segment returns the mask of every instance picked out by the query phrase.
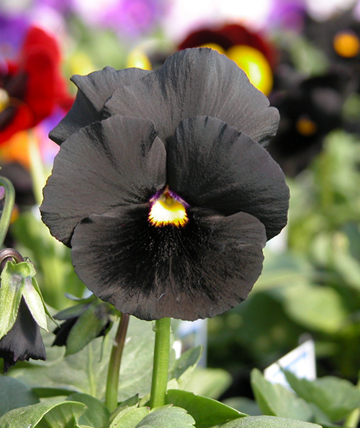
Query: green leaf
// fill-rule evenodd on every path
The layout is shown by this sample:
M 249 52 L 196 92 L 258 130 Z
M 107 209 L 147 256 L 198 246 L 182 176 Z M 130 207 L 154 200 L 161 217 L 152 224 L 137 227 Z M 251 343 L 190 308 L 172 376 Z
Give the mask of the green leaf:
M 321 428 L 320 425 L 310 423 L 302 421 L 298 421 L 286 418 L 282 418 L 270 416 L 255 416 L 253 417 L 248 417 L 229 422 L 221 426 L 221 428 Z
M 347 312 L 344 307 L 343 300 L 339 293 L 330 287 L 313 285 L 302 282 L 297 283 L 278 290 L 278 295 L 282 295 L 283 305 L 284 309 L 291 318 L 307 328 L 330 334 L 336 333 L 344 323 L 347 316 Z
M 68 423 L 76 419 L 83 413 L 85 405 L 82 403 L 70 402 L 57 399 L 52 399 L 36 404 L 11 410 L 0 418 L 0 424 L 1 428 L 54 428 L 67 428 L 69 427 Z
M 32 389 L 36 395 L 40 398 L 46 398 L 62 396 L 69 396 L 73 392 L 68 389 L 54 388 L 43 388 L 39 387 L 37 388 L 32 388 Z
M 164 406 L 154 410 L 150 413 L 136 425 L 136 428 L 193 428 L 195 421 L 184 409 L 176 407 L 170 406 Z
M 224 400 L 223 403 L 237 410 L 247 414 L 251 416 L 256 416 L 263 415 L 258 405 L 255 401 L 250 399 L 246 397 L 232 397 Z
M 191 348 L 182 354 L 180 358 L 176 360 L 174 366 L 171 371 L 170 375 L 170 379 L 175 378 L 177 382 L 180 389 L 183 389 L 189 381 L 191 376 L 197 365 L 201 357 L 203 350 L 203 346 L 196 346 L 198 347 Z
M 135 428 L 139 422 L 140 422 L 149 414 L 150 410 L 146 407 L 137 407 L 135 408 L 126 408 L 121 411 L 112 421 L 109 428 Z
M 347 381 L 335 377 L 327 376 L 313 381 L 309 381 L 305 379 L 298 379 L 295 375 L 288 371 L 284 371 L 286 378 L 290 385 L 297 394 L 308 402 L 313 403 L 321 409 L 331 420 L 335 422 L 344 418 L 353 410 L 359 407 L 360 403 L 360 391 L 354 385 Z
M 87 424 L 96 428 L 107 428 L 109 423 L 110 412 L 107 408 L 102 402 L 95 398 L 87 394 L 75 393 L 67 397 L 66 401 L 74 401 L 83 403 L 88 407 L 79 419 L 79 424 Z
M 112 413 L 110 417 L 110 422 L 112 422 L 118 415 L 126 410 L 131 409 L 135 409 L 141 406 L 138 394 L 135 394 L 137 395 L 131 397 L 124 401 L 120 403 L 118 407 Z
M 87 346 L 76 354 L 64 357 L 60 355 L 58 349 L 48 349 L 57 353 L 56 358 L 45 362 L 39 361 L 28 363 L 26 368 L 13 368 L 9 374 L 25 383 L 32 388 L 45 388 L 66 389 L 70 391 L 86 393 L 104 401 L 108 364 L 114 336 L 117 328 L 113 328 L 104 340 L 100 338 L 95 339 Z M 144 396 L 150 392 L 152 372 L 154 339 L 154 334 L 151 322 L 142 321 L 131 316 L 121 367 L 118 397 L 119 402 L 137 394 Z M 54 337 L 52 334 L 43 334 L 44 338 L 51 343 Z
M 216 399 L 229 387 L 232 381 L 231 375 L 229 373 L 222 369 L 201 368 L 197 367 L 193 372 L 191 377 L 188 382 L 186 386 L 186 391 L 192 392 L 197 395 L 206 396 L 211 398 Z
M 40 402 L 36 394 L 32 391 L 24 384 L 17 380 L 10 377 L 4 376 L 0 376 L 0 416 L 4 415 L 4 414 L 13 409 L 26 406 Z
M 0 339 L 10 331 L 16 320 L 20 303 L 22 297 L 22 293 L 25 283 L 24 278 L 19 271 L 19 265 L 26 262 L 18 263 L 8 261 L 1 273 L 0 280 L 1 285 L 0 290 Z M 24 270 L 20 266 L 20 270 Z
M 197 396 L 190 392 L 178 390 L 168 390 L 166 397 L 166 403 L 171 404 L 184 409 L 195 419 L 196 425 L 197 428 L 209 428 L 219 424 L 222 424 L 232 420 L 246 416 L 246 415 L 218 401 L 205 397 Z
M 312 403 L 308 403 L 311 408 L 314 414 L 314 422 L 321 424 L 322 426 L 327 428 L 332 427 L 337 427 L 336 425 L 332 424 L 332 422 L 330 419 L 319 407 Z
M 272 384 L 266 380 L 259 370 L 255 369 L 251 372 L 251 383 L 256 400 L 260 408 L 265 415 L 278 416 L 287 418 L 291 418 L 296 420 L 309 421 L 313 421 L 313 413 L 309 405 L 303 400 L 299 398 L 291 391 L 279 384 Z

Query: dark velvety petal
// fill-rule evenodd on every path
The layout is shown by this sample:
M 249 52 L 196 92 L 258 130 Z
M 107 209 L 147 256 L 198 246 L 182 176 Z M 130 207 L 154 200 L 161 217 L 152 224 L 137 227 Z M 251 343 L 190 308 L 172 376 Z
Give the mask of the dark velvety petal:
M 119 310 L 147 320 L 170 317 L 188 320 L 215 316 L 236 305 L 246 298 L 261 272 L 263 259 L 262 250 L 266 240 L 264 226 L 255 218 L 243 212 L 225 218 L 212 210 L 188 209 L 189 222 L 183 227 L 166 226 L 160 227 L 152 226 L 148 221 L 148 207 L 144 205 L 135 207 L 119 207 L 103 215 L 94 215 L 80 223 L 76 228 L 72 240 L 72 254 L 75 270 L 84 283 L 100 298 L 113 304 Z
M 133 82 L 145 76 L 149 71 L 133 68 L 122 70 L 116 70 L 111 67 L 105 67 L 103 70 L 94 72 L 86 76 L 74 75 L 71 79 L 78 88 L 77 97 L 71 109 L 64 119 L 50 132 L 50 138 L 60 144 L 72 134 L 82 127 L 94 122 L 102 119 L 102 109 L 106 101 L 113 93 L 118 88 Z
M 66 343 L 69 335 L 72 329 L 76 323 L 78 319 L 79 318 L 76 317 L 68 319 L 55 329 L 53 332 L 56 336 L 51 346 L 66 346 Z
M 279 166 L 271 157 L 265 149 L 246 135 L 227 125 L 220 120 L 208 117 L 195 117 L 182 121 L 177 129 L 174 143 L 168 146 L 168 184 L 171 189 L 192 206 L 214 209 L 225 215 L 229 215 L 242 211 L 257 217 L 266 227 L 268 239 L 276 235 L 286 225 L 289 196 L 289 191 L 285 182 L 285 178 Z
M 130 85 L 119 88 L 105 105 L 104 110 L 107 115 L 119 114 L 128 116 L 149 118 L 154 122 L 160 138 L 164 141 L 173 135 L 175 128 L 182 119 L 199 115 L 206 115 L 218 118 L 261 143 L 266 143 L 276 132 L 279 119 L 278 111 L 269 105 L 268 99 L 249 82 L 245 74 L 233 61 L 209 48 L 185 49 L 176 53 L 167 59 L 163 66 Z
M 44 199 L 41 209 L 43 220 L 48 226 L 53 235 L 68 246 L 73 229 L 78 222 L 94 213 L 101 214 L 118 205 L 141 203 L 147 201 L 166 184 L 166 155 L 164 145 L 156 136 L 152 122 L 146 120 L 114 116 L 101 122 L 96 122 L 80 130 L 63 143 L 60 151 L 55 160 L 53 171 L 44 190 Z
M 22 298 L 20 305 L 17 319 L 11 330 L 0 341 L 0 358 L 4 358 L 4 373 L 19 360 L 22 361 L 29 360 L 29 358 L 45 360 L 46 356 L 45 348 L 41 336 L 39 327 L 33 318 L 24 300 Z

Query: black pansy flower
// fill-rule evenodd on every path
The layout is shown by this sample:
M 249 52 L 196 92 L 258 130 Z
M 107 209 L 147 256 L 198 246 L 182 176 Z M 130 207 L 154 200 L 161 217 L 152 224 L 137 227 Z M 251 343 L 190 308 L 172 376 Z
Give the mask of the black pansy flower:
M 273 94 L 272 102 L 279 110 L 281 118 L 278 133 L 271 141 L 267 148 L 271 155 L 279 164 L 286 175 L 294 177 L 308 166 L 313 159 L 322 149 L 324 139 L 328 133 L 342 125 L 342 110 L 347 91 L 348 81 L 345 75 L 338 74 L 334 71 L 323 75 L 307 78 L 296 78 L 296 73 L 290 71 L 287 83 L 282 82 L 284 87 Z
M 278 123 L 278 111 L 270 106 L 267 98 L 250 84 L 245 74 L 234 62 L 208 48 L 184 50 L 169 57 L 162 67 L 152 72 L 135 69 L 116 71 L 111 68 L 73 79 L 80 89 L 73 107 L 51 135 L 62 146 L 55 160 L 53 171 L 44 190 L 44 201 L 41 208 L 43 219 L 55 237 L 72 248 L 73 265 L 80 278 L 98 297 L 113 304 L 120 311 L 148 320 L 169 317 L 191 320 L 218 315 L 245 299 L 261 272 L 263 259 L 262 250 L 267 240 L 279 233 L 286 224 L 289 194 L 282 171 L 262 146 L 275 133 Z
M 337 63 L 356 66 L 358 67 L 360 56 L 360 21 L 354 16 L 354 11 L 351 9 L 339 14 L 337 14 L 329 19 L 324 21 L 319 21 L 308 18 L 304 32 L 307 37 L 315 44 L 321 48 L 323 52 L 327 55 L 331 64 Z

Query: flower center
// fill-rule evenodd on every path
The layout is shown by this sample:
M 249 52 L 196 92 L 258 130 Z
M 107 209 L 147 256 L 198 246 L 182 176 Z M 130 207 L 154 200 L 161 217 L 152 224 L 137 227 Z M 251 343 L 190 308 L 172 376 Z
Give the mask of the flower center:
M 2 88 L 0 88 L 0 113 L 5 110 L 8 106 L 10 101 L 10 98 L 7 92 Z
M 314 134 L 317 130 L 317 128 L 316 123 L 306 116 L 301 116 L 296 123 L 296 128 L 299 133 L 304 136 L 310 136 Z
M 347 58 L 351 58 L 357 56 L 360 50 L 360 41 L 358 37 L 353 32 L 349 31 L 344 31 L 336 34 L 334 38 L 333 43 L 334 48 L 338 55 Z
M 152 203 L 148 218 L 150 223 L 156 227 L 160 227 L 165 225 L 184 226 L 188 222 L 188 218 L 186 210 L 188 204 L 166 186 L 165 190 L 151 198 L 150 203 Z

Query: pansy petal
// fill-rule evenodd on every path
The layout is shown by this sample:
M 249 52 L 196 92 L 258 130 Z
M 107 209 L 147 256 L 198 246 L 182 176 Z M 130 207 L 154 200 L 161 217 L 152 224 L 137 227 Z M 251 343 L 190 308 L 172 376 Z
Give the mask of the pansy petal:
M 55 160 L 53 171 L 44 190 L 44 201 L 41 207 L 43 220 L 49 227 L 53 235 L 68 246 L 73 229 L 78 222 L 94 213 L 101 214 L 116 206 L 120 205 L 147 202 L 149 198 L 164 186 L 166 181 L 166 155 L 164 145 L 156 136 L 152 122 L 148 120 L 114 116 L 106 120 L 94 123 L 80 130 L 63 143 L 60 151 Z
M 116 70 L 111 67 L 106 67 L 102 70 L 93 72 L 86 76 L 74 75 L 71 79 L 78 88 L 77 97 L 70 111 L 58 125 L 50 132 L 50 136 L 56 143 L 60 144 L 70 136 L 82 127 L 99 120 L 103 119 L 101 110 L 107 100 L 117 88 L 135 81 L 145 76 L 149 71 L 133 68 L 122 70 Z
M 93 215 L 79 224 L 75 229 L 72 241 L 72 256 L 75 269 L 80 278 L 95 295 L 111 303 L 122 312 L 132 314 L 139 318 L 148 320 L 170 317 L 188 320 L 215 316 L 236 305 L 246 298 L 261 272 L 263 259 L 262 250 L 266 240 L 265 229 L 262 223 L 254 217 L 242 212 L 225 218 L 214 211 L 191 208 L 188 211 L 189 221 L 185 227 L 164 226 L 160 227 L 152 226 L 148 220 L 148 205 L 139 206 L 127 207 L 118 207 L 102 215 Z
M 194 117 L 182 121 L 177 129 L 174 143 L 168 146 L 168 184 L 171 189 L 192 206 L 214 209 L 225 215 L 229 215 L 242 211 L 257 217 L 266 227 L 268 239 L 276 235 L 286 225 L 289 194 L 284 175 L 279 166 L 263 147 L 243 133 L 239 133 L 236 129 L 215 118 L 207 117 Z
M 218 118 L 248 135 L 256 141 L 265 144 L 276 132 L 279 119 L 278 111 L 274 108 L 269 106 L 269 101 L 263 94 L 250 84 L 246 75 L 233 61 L 209 48 L 198 48 L 180 51 L 169 57 L 163 65 L 158 69 L 130 85 L 121 87 L 115 91 L 113 96 L 106 103 L 104 109 L 107 115 L 119 114 L 136 117 L 145 117 L 151 119 L 159 132 L 159 136 L 164 142 L 173 135 L 174 130 L 180 121 L 186 118 L 198 115 L 206 115 Z

